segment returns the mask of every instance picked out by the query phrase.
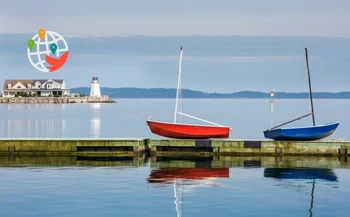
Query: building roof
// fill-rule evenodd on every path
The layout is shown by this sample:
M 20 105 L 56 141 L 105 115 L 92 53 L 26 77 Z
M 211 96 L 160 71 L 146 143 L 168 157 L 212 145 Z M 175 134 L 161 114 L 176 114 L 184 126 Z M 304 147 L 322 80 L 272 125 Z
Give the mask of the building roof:
M 48 81 L 49 80 L 51 80 L 60 84 L 63 84 L 64 80 L 65 79 L 29 79 L 27 80 L 23 79 L 19 79 L 17 80 L 5 80 L 4 84 L 3 89 L 8 89 L 8 84 L 12 84 L 10 85 L 13 86 L 17 84 L 19 82 L 24 85 L 27 86 L 28 84 L 35 85 L 35 83 L 39 81 L 40 83 L 44 83 Z

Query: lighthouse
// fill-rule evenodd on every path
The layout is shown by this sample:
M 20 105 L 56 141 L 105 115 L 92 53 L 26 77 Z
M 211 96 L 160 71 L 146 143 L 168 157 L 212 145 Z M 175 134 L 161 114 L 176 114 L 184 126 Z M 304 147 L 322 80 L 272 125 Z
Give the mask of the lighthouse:
M 100 86 L 98 80 L 98 78 L 95 74 L 92 79 L 90 93 L 90 97 L 101 97 Z

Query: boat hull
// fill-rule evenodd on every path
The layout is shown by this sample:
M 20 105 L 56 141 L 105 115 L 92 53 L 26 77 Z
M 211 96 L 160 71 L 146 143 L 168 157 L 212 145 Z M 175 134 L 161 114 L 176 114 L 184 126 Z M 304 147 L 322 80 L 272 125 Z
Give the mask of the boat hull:
M 150 128 L 151 132 L 157 135 L 169 138 L 180 139 L 198 139 L 221 138 L 228 138 L 229 136 L 230 129 L 229 127 L 197 125 L 185 124 L 173 123 L 159 122 L 155 121 L 147 120 L 147 124 Z
M 337 128 L 340 122 L 336 122 L 338 123 L 334 123 L 325 125 L 306 127 L 288 128 L 282 129 L 268 130 L 264 131 L 264 134 L 265 138 L 274 139 L 272 140 L 279 141 L 309 141 L 322 139 L 327 137 L 331 135 Z

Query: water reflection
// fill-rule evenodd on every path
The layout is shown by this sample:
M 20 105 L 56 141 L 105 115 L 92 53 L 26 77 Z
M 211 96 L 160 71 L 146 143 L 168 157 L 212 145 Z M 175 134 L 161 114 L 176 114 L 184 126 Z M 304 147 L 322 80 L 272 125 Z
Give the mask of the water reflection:
M 56 167 L 67 166 L 98 167 L 115 167 L 113 168 L 122 167 L 137 167 L 144 166 L 149 160 L 144 156 L 15 156 L 11 155 L 7 156 L 0 156 L 0 167 Z
M 159 157 L 157 161 L 166 161 L 164 162 L 174 161 L 183 162 L 183 168 L 170 167 L 152 169 L 150 174 L 147 180 L 149 184 L 153 185 L 158 183 L 158 185 L 152 187 L 158 187 L 162 186 L 173 185 L 174 203 L 177 216 L 178 217 L 182 216 L 182 203 L 184 194 L 192 192 L 194 188 L 199 187 L 217 187 L 221 186 L 216 182 L 217 179 L 222 178 L 229 178 L 229 168 L 211 168 L 212 157 Z
M 65 108 L 66 106 L 66 104 L 5 104 L 3 108 L 7 110 L 27 110 L 25 109 L 37 110 L 51 108 Z
M 173 185 L 175 209 L 178 217 L 182 216 L 182 202 L 184 193 L 192 192 L 194 188 L 199 187 L 220 187 L 220 185 L 215 181 L 219 178 L 229 178 L 229 168 L 160 168 L 156 169 L 153 169 L 148 179 L 147 180 L 149 184 L 161 184 L 153 187 L 157 187 L 169 185 Z
M 96 138 L 100 136 L 100 110 L 101 104 L 99 103 L 93 103 L 91 104 L 90 104 L 93 111 L 93 113 L 91 121 L 91 136 Z
M 280 180 L 312 180 L 312 186 L 310 192 L 310 197 L 311 197 L 308 212 L 309 210 L 309 217 L 313 216 L 312 208 L 313 210 L 315 196 L 314 195 L 316 183 L 316 181 L 320 180 L 321 181 L 334 182 L 338 182 L 338 179 L 332 169 L 307 168 L 267 168 L 265 169 L 264 170 L 264 177 L 268 178 L 272 178 Z M 305 182 L 305 184 L 310 184 L 309 182 Z M 300 189 L 300 185 L 299 184 L 298 189 Z
M 90 196 L 95 198 L 101 210 L 105 208 L 106 200 L 110 207 L 109 212 L 121 212 L 123 206 L 127 207 L 121 214 L 128 213 L 130 217 L 142 215 L 128 207 L 139 203 L 145 213 L 152 213 L 156 208 L 164 216 L 181 216 L 183 212 L 191 216 L 210 216 L 217 214 L 224 216 L 282 216 L 284 210 L 288 210 L 290 216 L 302 216 L 303 210 L 308 211 L 309 216 L 314 215 L 315 209 L 324 216 L 342 216 L 341 209 L 347 207 L 346 194 L 349 188 L 348 178 L 334 172 L 333 168 L 350 168 L 350 162 L 336 157 L 284 157 L 280 158 L 272 157 L 234 157 L 230 156 L 198 157 L 171 157 L 153 156 L 149 158 L 143 156 L 0 156 L 0 172 L 5 177 L 0 185 L 0 192 L 16 192 L 16 196 L 6 196 L 11 200 L 21 200 L 16 203 L 3 205 L 3 209 L 13 210 L 20 201 L 30 203 L 29 199 L 21 199 L 35 194 L 42 189 L 43 200 L 39 201 L 44 205 L 61 210 L 62 206 L 55 207 L 58 195 L 62 193 L 62 185 L 67 186 L 61 200 L 70 196 L 73 201 L 80 201 L 86 192 L 93 192 Z M 327 183 L 332 183 L 336 186 L 341 178 L 342 184 L 338 190 Z M 48 194 L 42 185 L 52 186 Z M 28 167 L 28 169 L 16 168 L 12 167 Z M 55 169 L 46 169 L 47 165 Z M 302 201 L 301 197 L 309 199 Z M 86 196 L 88 204 L 90 199 Z M 93 204 L 85 205 L 94 207 Z M 300 186 L 304 186 L 300 192 Z
M 64 137 L 66 130 L 66 119 L 47 119 L 45 120 L 2 120 L 2 134 L 5 137 L 46 137 L 49 135 L 60 137 Z
M 181 184 L 188 185 L 195 185 L 199 184 L 202 186 L 204 185 L 213 187 L 217 186 L 214 181 L 218 178 L 229 178 L 229 168 L 159 168 L 157 169 L 153 169 L 148 179 L 147 178 L 148 183 L 170 184 L 174 184 L 175 180 L 181 180 Z M 193 183 L 192 181 L 198 181 Z
M 317 168 L 318 164 L 322 168 L 326 163 L 320 165 L 319 163 L 323 161 L 328 162 L 328 166 L 336 165 L 348 167 L 347 162 L 340 162 L 340 160 L 335 158 L 311 158 L 313 159 L 286 157 L 285 159 L 272 157 L 222 157 L 221 161 L 212 157 L 157 157 L 152 159 L 153 164 L 156 168 L 151 170 L 150 174 L 147 180 L 149 184 L 157 184 L 161 186 L 173 185 L 175 209 L 178 217 L 182 215 L 182 197 L 196 187 L 216 187 L 221 186 L 215 181 L 221 178 L 229 178 L 229 168 L 236 167 L 252 168 L 269 167 L 277 164 L 279 168 L 273 167 L 264 169 L 263 177 L 268 178 L 272 178 L 278 180 L 289 180 L 289 184 L 293 187 L 298 184 L 297 189 L 300 190 L 302 184 L 304 184 L 304 187 L 310 186 L 308 193 L 310 200 L 308 204 L 308 213 L 310 217 L 313 215 L 313 211 L 316 185 L 319 180 L 330 182 L 338 182 L 338 179 L 332 169 Z M 290 168 L 293 161 L 297 164 L 304 164 L 309 166 L 309 168 Z M 305 181 L 300 185 L 299 180 Z
M 215 178 L 229 178 L 229 168 L 265 168 L 262 177 L 278 180 L 293 180 L 297 179 L 304 180 L 316 179 L 328 182 L 338 182 L 338 178 L 332 168 L 350 169 L 350 162 L 345 159 L 336 157 L 297 157 L 287 156 L 282 158 L 263 156 L 265 157 L 250 157 L 228 156 L 212 157 L 214 156 L 200 157 L 185 156 L 179 157 L 171 156 L 167 157 L 163 156 L 152 157 L 148 157 L 144 155 L 136 156 L 81 156 L 77 156 L 38 156 L 0 155 L 0 167 L 6 165 L 6 162 L 11 162 L 20 165 L 49 165 L 56 166 L 55 162 L 59 162 L 64 165 L 75 165 L 79 162 L 103 162 L 108 163 L 117 162 L 134 161 L 138 159 L 144 159 L 144 161 L 151 162 L 149 166 L 151 169 L 148 179 L 149 183 L 159 184 L 163 185 L 172 184 L 174 179 L 180 179 L 192 181 Z
M 333 182 L 337 182 L 338 181 L 337 177 L 333 171 L 332 169 L 307 168 L 267 168 L 265 169 L 264 170 L 264 177 L 268 178 L 281 179 L 279 180 L 288 179 L 302 179 L 306 180 L 310 179 L 314 180 L 315 179 Z

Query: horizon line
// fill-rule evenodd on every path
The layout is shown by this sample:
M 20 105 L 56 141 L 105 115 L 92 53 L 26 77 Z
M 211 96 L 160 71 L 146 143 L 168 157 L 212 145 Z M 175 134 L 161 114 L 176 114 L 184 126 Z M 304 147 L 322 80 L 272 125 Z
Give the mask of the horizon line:
M 230 94 L 235 93 L 246 92 L 265 93 L 270 94 L 270 92 L 257 91 L 251 90 L 243 90 L 232 92 L 208 92 L 200 90 L 186 88 L 180 90 L 187 90 L 205 93 L 214 94 Z M 136 87 L 108 87 L 100 86 L 101 90 L 102 88 L 117 89 L 144 89 L 148 90 L 155 89 L 172 89 L 176 90 L 176 88 L 155 87 L 150 88 Z M 346 90 L 342 91 L 334 92 L 325 91 L 321 92 L 317 91 L 312 93 L 330 93 L 334 94 L 345 93 L 350 93 L 350 90 L 346 91 Z M 274 94 L 279 93 L 286 93 L 299 94 L 310 93 L 308 92 L 299 92 L 281 91 L 277 91 L 273 90 L 274 92 Z M 71 89 L 86 88 L 90 89 L 90 87 L 85 86 L 82 86 L 78 87 L 73 87 L 68 89 Z

